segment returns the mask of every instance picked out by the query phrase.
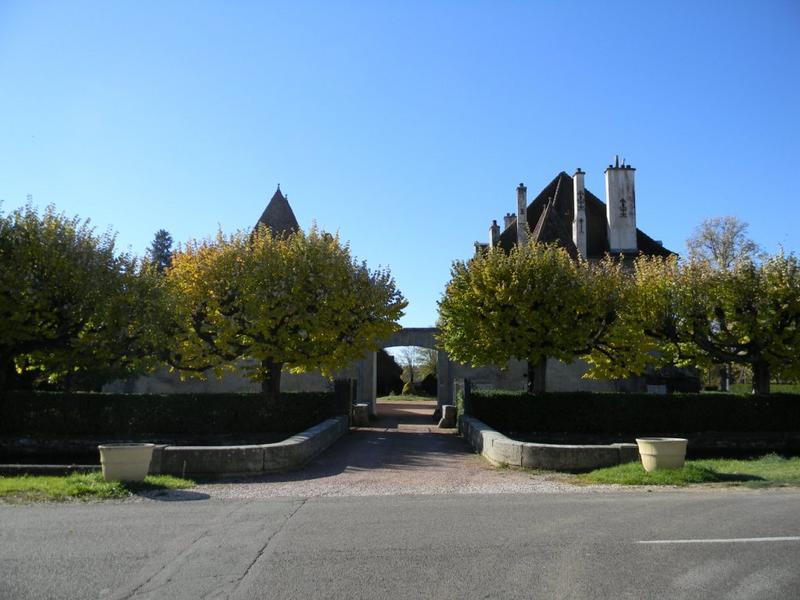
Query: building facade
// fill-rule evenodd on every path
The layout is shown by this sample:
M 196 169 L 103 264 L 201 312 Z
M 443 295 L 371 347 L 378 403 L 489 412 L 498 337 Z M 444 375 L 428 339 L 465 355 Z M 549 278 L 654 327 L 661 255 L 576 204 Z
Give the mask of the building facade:
M 589 261 L 601 260 L 605 255 L 620 256 L 628 265 L 638 254 L 666 257 L 675 254 L 636 226 L 637 201 L 635 189 L 635 168 L 616 158 L 605 170 L 605 203 L 584 186 L 585 172 L 578 168 L 571 177 L 563 170 L 541 190 L 530 203 L 527 198 L 527 187 L 521 183 L 516 189 L 516 210 L 505 214 L 501 226 L 496 219 L 491 222 L 487 243 L 475 242 L 476 254 L 494 246 L 508 251 L 516 245 L 534 242 L 559 244 L 574 258 L 581 257 Z M 583 375 L 589 370 L 589 364 L 579 358 L 569 364 L 550 358 L 545 366 L 545 390 L 554 392 L 585 391 L 607 392 L 616 391 L 641 392 L 648 391 L 671 391 L 678 388 L 695 388 L 695 375 L 674 368 L 668 373 L 653 373 L 646 376 L 615 380 L 584 379 Z M 527 370 L 523 361 L 511 361 L 502 377 L 490 370 L 465 370 L 465 376 L 471 377 L 479 387 L 504 387 L 523 388 L 527 386 Z

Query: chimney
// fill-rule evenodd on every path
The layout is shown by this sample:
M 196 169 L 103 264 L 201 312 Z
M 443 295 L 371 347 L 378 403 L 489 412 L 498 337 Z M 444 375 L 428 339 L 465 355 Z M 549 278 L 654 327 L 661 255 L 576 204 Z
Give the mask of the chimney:
M 509 228 L 515 221 L 516 219 L 516 215 L 512 213 L 507 213 L 504 217 L 504 230 Z
M 523 245 L 527 245 L 528 241 L 527 208 L 527 189 L 523 183 L 520 183 L 517 189 L 517 236 L 518 244 Z
M 587 222 L 585 202 L 585 194 L 584 177 L 585 173 L 579 167 L 573 176 L 574 196 L 574 217 L 572 227 L 572 233 L 573 241 L 579 253 L 582 258 L 587 258 Z
M 638 249 L 636 231 L 636 209 L 634 179 L 635 168 L 625 164 L 625 159 L 620 167 L 619 156 L 615 156 L 615 165 L 610 165 L 605 171 L 606 203 L 609 249 L 612 254 L 623 252 L 628 253 L 636 253 Z
M 498 245 L 500 233 L 500 228 L 496 220 L 493 220 L 490 227 L 489 236 L 489 247 L 495 247 Z

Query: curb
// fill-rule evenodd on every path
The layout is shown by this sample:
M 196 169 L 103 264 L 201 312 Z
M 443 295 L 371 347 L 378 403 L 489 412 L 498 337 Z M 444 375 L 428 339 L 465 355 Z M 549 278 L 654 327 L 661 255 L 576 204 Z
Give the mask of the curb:
M 462 415 L 458 420 L 459 432 L 472 446 L 474 450 L 495 465 L 507 465 L 538 469 L 573 472 L 587 471 L 635 461 L 639 458 L 637 445 L 632 443 L 618 443 L 606 445 L 563 445 L 522 442 L 510 438 L 498 432 L 480 420 Z
M 341 437 L 349 429 L 347 416 L 339 416 L 326 420 L 319 424 L 280 442 L 268 444 L 233 446 L 179 446 L 157 445 L 154 451 L 150 469 L 150 474 L 165 474 L 196 479 L 211 479 L 259 475 L 294 470 L 302 467 Z

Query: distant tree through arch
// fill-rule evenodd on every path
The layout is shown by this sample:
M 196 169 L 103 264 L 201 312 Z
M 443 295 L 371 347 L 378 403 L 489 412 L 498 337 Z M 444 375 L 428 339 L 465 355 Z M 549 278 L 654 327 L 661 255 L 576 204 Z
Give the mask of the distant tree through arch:
M 429 328 L 405 328 L 392 334 L 387 340 L 380 345 L 379 350 L 391 347 L 406 346 L 414 346 L 433 349 L 438 352 L 437 361 L 437 403 L 439 407 L 453 402 L 452 395 L 452 381 L 449 356 L 443 349 L 438 346 L 437 338 L 439 331 L 437 327 Z M 358 363 L 358 402 L 369 404 L 371 414 L 376 416 L 376 394 L 377 388 L 376 353 L 372 352 Z

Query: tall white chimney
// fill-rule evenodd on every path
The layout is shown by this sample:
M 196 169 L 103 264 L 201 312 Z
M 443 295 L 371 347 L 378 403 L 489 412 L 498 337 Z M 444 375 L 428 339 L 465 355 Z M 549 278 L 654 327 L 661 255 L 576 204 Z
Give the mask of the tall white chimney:
M 609 246 L 612 254 L 621 252 L 636 253 L 638 249 L 636 234 L 636 210 L 634 180 L 635 169 L 629 165 L 619 164 L 619 157 L 616 156 L 614 165 L 610 165 L 605 171 L 606 201 Z
M 495 247 L 498 245 L 500 234 L 500 227 L 495 219 L 493 220 L 489 231 L 489 247 Z
M 572 233 L 574 243 L 581 257 L 587 258 L 587 223 L 585 201 L 585 194 L 584 177 L 585 173 L 579 167 L 573 176 L 574 196 L 574 215 Z
M 517 188 L 517 236 L 518 244 L 523 245 L 527 245 L 528 241 L 527 208 L 527 187 L 521 182 Z

